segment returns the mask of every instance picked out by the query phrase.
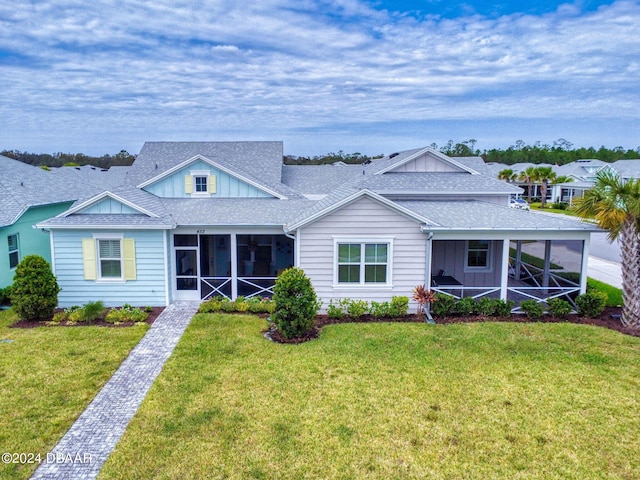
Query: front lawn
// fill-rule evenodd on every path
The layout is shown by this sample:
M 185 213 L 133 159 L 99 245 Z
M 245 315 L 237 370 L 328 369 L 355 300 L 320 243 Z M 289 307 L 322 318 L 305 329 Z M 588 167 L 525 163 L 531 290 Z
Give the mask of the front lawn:
M 100 479 L 292 478 L 464 478 L 469 479 L 640 478 L 640 415 L 639 411 L 640 371 L 640 339 L 597 327 L 571 324 L 491 323 L 436 325 L 413 323 L 340 324 L 324 327 L 319 339 L 298 345 L 274 344 L 261 337 L 266 322 L 255 317 L 212 314 L 197 314 L 102 472 Z
M 40 454 L 42 459 L 46 459 L 46 454 L 65 433 L 115 371 L 148 329 L 148 324 L 124 328 L 75 327 L 8 328 L 17 318 L 12 312 L 4 310 L 0 315 L 0 453 L 13 453 Z M 36 464 L 5 464 L 4 459 L 0 466 L 0 479 L 26 479 L 36 469 Z

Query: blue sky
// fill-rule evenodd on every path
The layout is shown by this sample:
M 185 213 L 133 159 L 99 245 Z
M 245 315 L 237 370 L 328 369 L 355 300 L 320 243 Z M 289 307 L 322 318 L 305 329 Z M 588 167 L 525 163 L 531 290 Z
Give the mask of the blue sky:
M 640 35 L 636 34 L 640 13 L 640 0 L 558 2 L 525 0 L 519 2 L 374 0 L 92 0 L 36 0 L 0 3 L 0 148 L 45 152 L 117 153 L 122 148 L 136 154 L 146 140 L 284 140 L 286 154 L 315 155 L 339 150 L 374 154 L 475 139 L 478 148 L 508 147 L 517 141 L 549 143 L 562 137 L 577 146 L 640 147 Z

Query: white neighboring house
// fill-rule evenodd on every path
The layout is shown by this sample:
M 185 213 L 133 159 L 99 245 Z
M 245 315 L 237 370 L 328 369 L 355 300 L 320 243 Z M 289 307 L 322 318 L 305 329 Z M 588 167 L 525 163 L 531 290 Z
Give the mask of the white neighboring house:
M 589 235 L 596 228 L 584 222 L 509 208 L 510 196 L 520 194 L 522 189 L 477 172 L 468 159 L 456 160 L 428 147 L 399 152 L 363 165 L 283 166 L 282 142 L 152 142 L 146 143 L 120 186 L 76 202 L 69 210 L 36 225 L 51 232 L 53 268 L 61 287 L 60 306 L 83 304 L 91 300 L 102 300 L 108 305 L 166 305 L 177 300 L 203 300 L 220 294 L 227 297 L 271 295 L 277 274 L 294 264 L 305 270 L 326 308 L 330 300 L 347 297 L 383 301 L 397 295 L 411 296 L 413 288 L 421 283 L 452 295 L 512 299 L 562 297 L 570 298 L 585 291 Z

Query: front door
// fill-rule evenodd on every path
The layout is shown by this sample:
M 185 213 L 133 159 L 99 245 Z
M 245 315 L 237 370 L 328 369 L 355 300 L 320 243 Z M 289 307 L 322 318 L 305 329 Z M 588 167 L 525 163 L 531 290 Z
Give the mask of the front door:
M 198 235 L 174 235 L 175 257 L 175 278 L 176 300 L 195 300 L 199 299 L 198 286 L 199 268 L 198 270 Z

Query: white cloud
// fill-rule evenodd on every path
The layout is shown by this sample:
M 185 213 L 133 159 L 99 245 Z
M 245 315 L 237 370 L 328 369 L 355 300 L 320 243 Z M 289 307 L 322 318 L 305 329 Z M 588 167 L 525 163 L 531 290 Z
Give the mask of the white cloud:
M 2 117 L 11 115 L 3 148 L 15 147 L 6 143 L 32 126 L 51 125 L 75 136 L 89 135 L 88 129 L 115 135 L 139 132 L 139 142 L 164 135 L 187 136 L 204 132 L 246 132 L 245 138 L 274 133 L 276 139 L 300 128 L 331 129 L 334 124 L 362 129 L 362 125 L 395 122 L 468 119 L 551 118 L 636 119 L 640 93 L 636 85 L 639 66 L 640 40 L 636 34 L 640 8 L 639 1 L 621 1 L 584 15 L 570 5 L 541 16 L 512 15 L 491 19 L 475 15 L 456 19 L 415 18 L 378 12 L 355 0 L 289 2 L 282 0 L 250 1 L 126 1 L 101 1 L 46 0 L 0 7 L 0 52 L 0 71 L 3 81 Z M 43 133 L 38 130 L 28 132 L 29 138 Z

